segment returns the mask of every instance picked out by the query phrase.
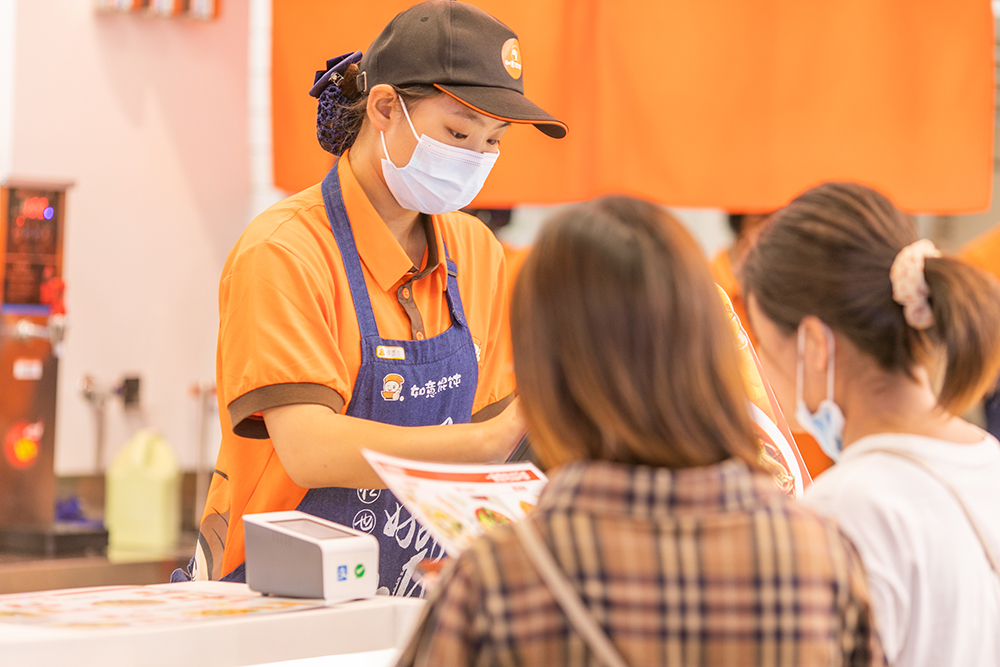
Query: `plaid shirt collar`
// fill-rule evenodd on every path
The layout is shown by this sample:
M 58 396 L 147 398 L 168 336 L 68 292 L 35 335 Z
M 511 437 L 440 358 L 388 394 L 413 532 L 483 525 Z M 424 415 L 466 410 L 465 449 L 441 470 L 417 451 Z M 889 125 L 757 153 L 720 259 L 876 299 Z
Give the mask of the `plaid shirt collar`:
M 584 512 L 595 515 L 629 516 L 647 518 L 664 518 L 687 513 L 698 514 L 753 510 L 772 503 L 781 493 L 767 476 L 753 471 L 745 462 L 728 459 L 718 464 L 684 469 L 630 465 L 603 461 L 583 461 L 566 464 L 554 472 L 540 499 L 539 510 Z

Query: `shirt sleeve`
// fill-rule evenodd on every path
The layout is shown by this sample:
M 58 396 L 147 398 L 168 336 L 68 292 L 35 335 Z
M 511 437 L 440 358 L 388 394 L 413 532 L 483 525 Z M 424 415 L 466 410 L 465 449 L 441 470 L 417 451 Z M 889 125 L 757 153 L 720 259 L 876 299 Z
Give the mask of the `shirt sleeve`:
M 220 290 L 219 360 L 222 398 L 229 410 L 234 433 L 243 437 L 268 438 L 260 412 L 270 408 L 303 403 L 325 405 L 338 412 L 350 400 L 349 375 L 334 332 L 336 316 L 332 281 L 323 280 L 321 267 L 315 267 L 284 245 L 276 242 L 262 242 L 243 250 L 234 260 Z
M 510 333 L 506 265 L 502 250 L 498 242 L 494 242 L 492 249 L 497 257 L 498 268 L 492 291 L 487 332 L 480 351 L 482 362 L 479 371 L 479 380 L 473 408 L 474 415 L 488 407 L 499 403 L 513 394 L 515 387 Z
M 435 667 L 442 665 L 476 665 L 476 658 L 483 641 L 482 633 L 483 621 L 483 589 L 472 554 L 468 552 L 462 556 L 442 575 L 429 599 L 422 618 L 396 666 Z

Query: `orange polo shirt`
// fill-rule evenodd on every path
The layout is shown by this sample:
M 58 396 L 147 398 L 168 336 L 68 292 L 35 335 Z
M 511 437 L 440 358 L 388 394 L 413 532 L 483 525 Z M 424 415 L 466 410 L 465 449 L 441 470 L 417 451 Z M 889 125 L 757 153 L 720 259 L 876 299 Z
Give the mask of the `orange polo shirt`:
M 326 213 L 320 185 L 315 185 L 269 208 L 250 223 L 226 260 L 220 286 L 220 324 L 217 354 L 217 388 L 223 439 L 201 527 L 200 546 L 205 558 L 200 578 L 219 579 L 244 561 L 242 514 L 294 509 L 308 491 L 290 480 L 276 455 L 260 413 L 266 409 L 293 404 L 319 404 L 345 413 L 361 363 L 361 338 L 346 272 Z M 387 339 L 420 340 L 443 333 L 452 324 L 446 296 L 447 270 L 444 247 L 457 267 L 457 281 L 468 325 L 479 352 L 479 374 L 473 414 L 510 396 L 514 389 L 509 333 L 505 260 L 500 244 L 478 219 L 461 213 L 422 217 L 429 243 L 421 266 L 416 268 L 375 210 L 355 178 L 346 152 L 338 164 L 341 188 L 380 336 Z
M 981 269 L 1000 279 L 1000 224 L 973 240 L 960 251 L 959 257 L 968 263 Z

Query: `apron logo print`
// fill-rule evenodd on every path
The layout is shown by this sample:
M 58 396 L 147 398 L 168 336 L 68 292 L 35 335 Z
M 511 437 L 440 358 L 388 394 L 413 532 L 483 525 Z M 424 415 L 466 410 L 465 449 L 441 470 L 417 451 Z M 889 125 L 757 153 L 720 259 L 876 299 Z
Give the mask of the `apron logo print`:
M 377 520 L 376 515 L 370 509 L 363 509 L 356 514 L 352 523 L 353 528 L 370 534 L 374 530 Z
M 358 489 L 357 494 L 360 501 L 365 504 L 371 504 L 377 501 L 380 497 L 381 493 L 381 489 Z
M 394 373 L 390 373 L 384 377 L 381 395 L 385 401 L 401 401 L 405 398 L 401 396 L 404 379 L 401 375 Z
M 477 363 L 481 365 L 482 361 L 481 360 L 481 343 L 477 337 L 473 337 L 473 342 Z
M 422 396 L 429 399 L 434 398 L 437 394 L 444 393 L 445 391 L 459 387 L 461 383 L 461 374 L 455 374 L 455 375 L 444 377 L 437 382 L 432 380 L 421 386 L 415 385 L 411 386 L 410 395 L 415 398 Z

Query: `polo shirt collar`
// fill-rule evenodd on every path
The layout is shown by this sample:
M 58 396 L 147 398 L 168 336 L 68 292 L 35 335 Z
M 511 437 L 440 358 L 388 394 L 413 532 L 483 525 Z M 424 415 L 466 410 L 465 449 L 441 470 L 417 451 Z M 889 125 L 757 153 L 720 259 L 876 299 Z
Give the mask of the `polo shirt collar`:
M 446 264 L 440 260 L 445 254 L 438 216 L 420 215 L 429 240 L 423 268 L 413 266 L 412 262 L 379 215 L 356 179 L 349 162 L 349 150 L 338 161 L 338 172 L 344 203 L 360 259 L 382 290 L 387 292 L 395 289 L 399 282 L 416 269 L 415 279 L 419 279 L 436 271 L 446 270 Z M 442 280 L 442 290 L 447 283 Z

